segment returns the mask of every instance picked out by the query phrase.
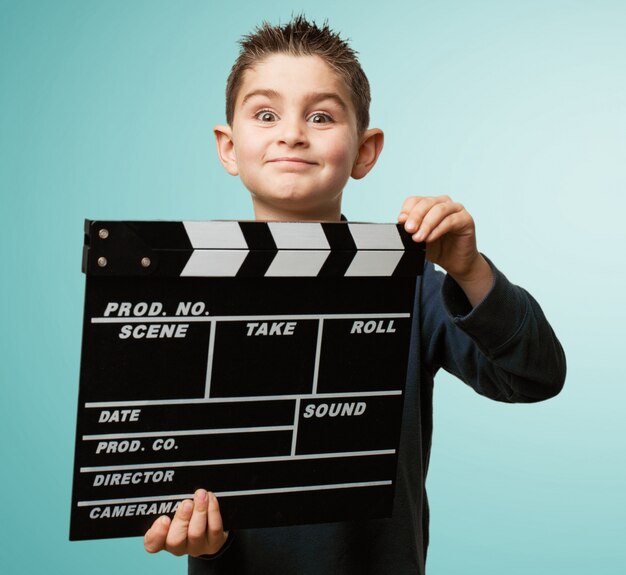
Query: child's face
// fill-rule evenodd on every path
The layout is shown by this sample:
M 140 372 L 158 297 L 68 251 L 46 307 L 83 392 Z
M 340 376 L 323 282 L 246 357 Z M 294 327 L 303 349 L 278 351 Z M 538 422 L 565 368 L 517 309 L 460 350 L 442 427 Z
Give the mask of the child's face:
M 357 129 L 356 116 L 348 89 L 343 80 L 319 57 L 275 54 L 246 71 L 237 97 L 232 127 L 217 127 L 216 132 L 221 159 L 230 173 L 239 175 L 251 194 L 257 219 L 339 219 L 342 191 L 355 166 L 361 141 Z

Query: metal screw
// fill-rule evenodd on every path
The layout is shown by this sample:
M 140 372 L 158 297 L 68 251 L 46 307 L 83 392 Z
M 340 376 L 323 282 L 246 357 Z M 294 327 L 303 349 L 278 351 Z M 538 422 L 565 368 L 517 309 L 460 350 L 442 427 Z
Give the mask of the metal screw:
M 104 257 L 99 257 L 97 261 L 98 266 L 101 267 L 106 267 L 108 262 L 107 263 L 107 259 Z
M 150 258 L 146 257 L 145 257 L 141 259 L 141 266 L 145 268 L 147 268 L 151 265 L 151 261 Z
M 99 230 L 98 234 L 101 239 L 107 239 L 109 236 L 109 231 L 105 228 L 103 228 Z

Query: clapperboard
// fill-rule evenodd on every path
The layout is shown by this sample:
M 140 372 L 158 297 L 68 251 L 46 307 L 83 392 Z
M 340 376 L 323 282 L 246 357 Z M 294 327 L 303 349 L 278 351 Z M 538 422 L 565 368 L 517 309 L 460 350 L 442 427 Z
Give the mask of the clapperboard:
M 72 540 L 142 535 L 160 514 L 173 514 L 180 502 L 201 487 L 216 492 L 226 529 L 260 527 L 390 516 L 392 507 L 416 277 L 423 270 L 424 247 L 413 242 L 400 225 L 351 223 L 177 222 L 86 221 L 83 270 L 87 275 L 70 533 Z

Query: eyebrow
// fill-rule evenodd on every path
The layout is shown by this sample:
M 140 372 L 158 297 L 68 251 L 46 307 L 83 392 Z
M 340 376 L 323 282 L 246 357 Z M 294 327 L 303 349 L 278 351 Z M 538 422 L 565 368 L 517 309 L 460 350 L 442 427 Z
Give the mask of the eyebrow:
M 247 101 L 256 96 L 264 96 L 268 98 L 280 98 L 280 95 L 275 90 L 267 89 L 257 89 L 250 92 L 244 97 L 242 101 L 242 105 L 245 105 Z
M 310 104 L 315 104 L 327 100 L 333 101 L 343 110 L 347 110 L 348 107 L 345 101 L 337 94 L 333 92 L 315 92 L 304 95 L 304 100 Z M 246 104 L 250 99 L 256 96 L 263 96 L 271 99 L 273 98 L 282 99 L 282 97 L 277 91 L 270 89 L 257 89 L 246 94 L 242 101 L 242 106 Z
M 344 101 L 339 95 L 333 92 L 329 92 L 325 93 L 316 93 L 308 94 L 305 98 L 312 103 L 317 103 L 326 100 L 331 100 L 335 102 L 343 110 L 347 110 L 348 108 L 347 104 Z

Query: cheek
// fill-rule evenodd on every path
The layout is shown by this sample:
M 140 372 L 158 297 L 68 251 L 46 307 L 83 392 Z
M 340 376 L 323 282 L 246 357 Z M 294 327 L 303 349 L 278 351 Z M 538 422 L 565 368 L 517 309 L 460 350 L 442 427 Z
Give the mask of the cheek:
M 258 141 L 253 138 L 249 138 L 244 135 L 238 139 L 244 144 L 235 146 L 235 155 L 240 172 L 244 172 L 260 157 L 261 151 L 260 146 L 254 144 Z
M 326 159 L 327 163 L 336 167 L 351 168 L 356 158 L 356 152 L 353 146 L 348 146 L 337 144 L 327 147 L 326 154 Z

